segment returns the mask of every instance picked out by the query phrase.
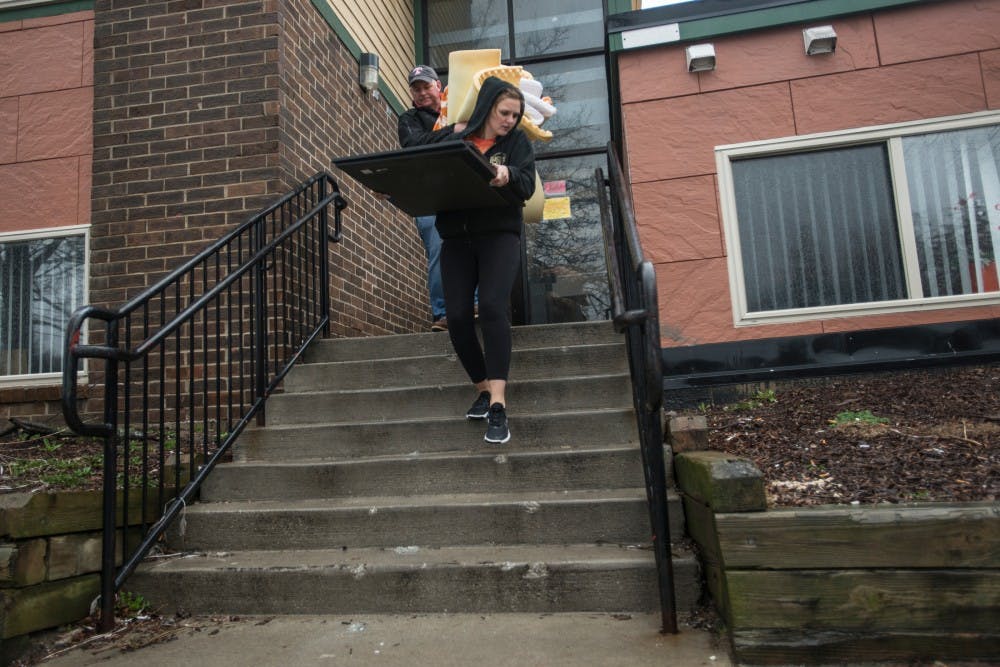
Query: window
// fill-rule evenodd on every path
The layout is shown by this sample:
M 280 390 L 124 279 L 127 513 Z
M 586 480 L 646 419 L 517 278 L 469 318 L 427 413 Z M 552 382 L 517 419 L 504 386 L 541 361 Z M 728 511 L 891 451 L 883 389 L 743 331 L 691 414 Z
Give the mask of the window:
M 527 68 L 533 76 L 544 84 L 543 93 L 553 99 L 557 107 L 557 113 L 544 121 L 543 128 L 553 133 L 553 139 L 546 143 L 537 141 L 534 146 L 537 155 L 542 156 L 560 151 L 596 148 L 603 151 L 610 137 L 610 128 L 604 58 L 600 56 L 589 56 L 582 58 L 566 59 L 542 63 L 534 63 Z
M 802 320 L 820 317 L 1000 303 L 996 257 L 1000 254 L 1000 114 L 992 112 L 961 117 L 717 148 L 717 156 L 736 325 Z
M 602 2 L 598 0 L 467 0 L 427 0 L 428 62 L 436 68 L 447 68 L 449 52 L 457 50 L 500 48 L 502 61 L 509 62 L 513 57 L 520 65 L 526 59 L 587 52 L 602 53 L 604 46 L 604 14 Z
M 501 48 L 501 59 L 509 59 L 507 0 L 428 0 L 427 7 L 429 62 L 437 69 L 447 69 L 450 51 Z
M 535 142 L 536 167 L 543 182 L 552 182 L 559 202 L 550 207 L 548 218 L 537 225 L 529 225 L 522 239 L 526 262 L 522 286 L 528 302 L 516 316 L 526 318 L 517 324 L 539 324 L 608 317 L 608 287 L 593 175 L 595 166 L 604 164 L 611 123 L 608 93 L 604 22 L 606 3 L 596 0 L 427 0 L 419 5 L 427 36 L 421 60 L 436 68 L 444 83 L 452 50 L 500 49 L 502 63 L 522 66 L 544 85 L 543 95 L 551 97 L 558 111 L 542 127 L 554 133 L 551 142 Z
M 594 170 L 599 167 L 607 174 L 606 158 L 603 154 L 578 157 L 537 161 L 536 165 L 549 203 L 542 221 L 525 225 L 525 238 L 528 260 L 528 280 L 532 322 L 561 322 L 608 319 L 610 315 L 610 298 L 604 254 L 604 246 Z
M 85 300 L 85 277 L 86 233 L 81 227 L 57 231 L 45 230 L 44 234 L 0 234 L 0 313 L 0 380 L 61 373 L 63 340 L 69 317 Z
M 521 59 L 528 57 L 603 48 L 604 42 L 604 19 L 602 3 L 591 0 L 513 0 L 513 11 L 515 18 L 514 40 L 517 57 Z

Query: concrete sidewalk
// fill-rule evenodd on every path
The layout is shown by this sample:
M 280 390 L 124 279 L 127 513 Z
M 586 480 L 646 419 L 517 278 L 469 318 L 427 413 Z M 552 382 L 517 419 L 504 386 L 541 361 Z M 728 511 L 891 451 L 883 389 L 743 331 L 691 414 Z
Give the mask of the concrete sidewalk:
M 683 627 L 678 635 L 659 634 L 659 614 L 568 613 L 564 614 L 463 614 L 320 616 L 244 617 L 240 620 L 192 618 L 180 621 L 178 626 L 162 630 L 170 638 L 137 650 L 123 651 L 121 645 L 99 647 L 98 642 L 73 648 L 40 664 L 52 667 L 106 666 L 121 667 L 143 664 L 170 667 L 200 664 L 214 667 L 344 665 L 392 667 L 498 667 L 505 666 L 574 667 L 586 666 L 627 667 L 674 665 L 679 667 L 732 666 L 725 647 L 709 632 Z

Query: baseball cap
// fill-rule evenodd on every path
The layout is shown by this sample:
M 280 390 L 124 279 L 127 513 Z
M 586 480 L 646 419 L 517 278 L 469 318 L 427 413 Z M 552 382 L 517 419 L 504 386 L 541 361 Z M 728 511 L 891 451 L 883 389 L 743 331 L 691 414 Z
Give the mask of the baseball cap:
M 411 70 L 408 77 L 408 85 L 412 85 L 417 80 L 429 82 L 438 81 L 439 77 L 433 68 L 425 65 L 418 65 Z

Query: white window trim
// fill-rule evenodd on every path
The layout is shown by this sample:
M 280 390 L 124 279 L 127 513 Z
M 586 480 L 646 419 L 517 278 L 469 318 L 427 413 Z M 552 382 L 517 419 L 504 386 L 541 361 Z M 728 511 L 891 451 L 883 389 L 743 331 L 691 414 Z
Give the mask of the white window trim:
M 733 324 L 737 327 L 809 321 L 823 319 L 933 310 L 962 307 L 999 305 L 1000 293 L 975 294 L 878 302 L 756 312 L 749 312 L 747 307 L 732 169 L 733 159 L 806 152 L 824 148 L 841 147 L 882 141 L 888 144 L 890 168 L 892 174 L 904 269 L 909 293 L 922 294 L 919 272 L 913 269 L 918 266 L 916 242 L 914 238 L 908 188 L 902 157 L 902 138 L 912 135 L 1000 124 L 1000 111 L 985 111 L 971 114 L 854 129 L 716 146 L 715 155 L 731 299 L 733 308 Z
M 4 243 L 43 238 L 53 238 L 83 234 L 89 236 L 90 224 L 70 226 L 21 230 L 10 232 L 0 232 L 0 243 Z M 89 260 L 89 248 L 87 251 L 88 255 L 87 259 Z
M 62 0 L 0 0 L 0 11 L 18 8 L 24 8 L 36 6 L 41 6 L 53 4 L 56 4 Z
M 0 232 L 0 243 L 5 243 L 28 240 L 73 236 L 82 234 L 84 238 L 84 273 L 83 278 L 85 289 L 83 302 L 88 304 L 89 300 L 90 241 L 89 236 L 91 224 L 27 230 L 22 230 L 11 232 Z M 14 375 L 0 376 L 0 388 L 44 386 L 48 386 L 60 384 L 62 379 L 62 373 L 41 373 L 37 374 Z M 86 358 L 83 366 L 77 375 L 78 382 L 87 382 Z M 81 332 L 81 342 L 85 344 L 87 334 L 86 329 Z

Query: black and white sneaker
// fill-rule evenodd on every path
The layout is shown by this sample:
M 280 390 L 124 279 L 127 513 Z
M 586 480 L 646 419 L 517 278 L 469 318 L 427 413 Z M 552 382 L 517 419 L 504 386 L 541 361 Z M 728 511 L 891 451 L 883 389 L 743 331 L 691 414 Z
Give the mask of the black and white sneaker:
M 511 436 L 509 431 L 505 407 L 499 403 L 494 403 L 489 407 L 488 420 L 488 427 L 484 438 L 486 442 L 501 444 L 508 442 Z
M 489 413 L 490 405 L 490 393 L 486 391 L 483 391 L 468 410 L 466 415 L 467 419 L 485 419 Z

